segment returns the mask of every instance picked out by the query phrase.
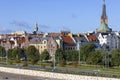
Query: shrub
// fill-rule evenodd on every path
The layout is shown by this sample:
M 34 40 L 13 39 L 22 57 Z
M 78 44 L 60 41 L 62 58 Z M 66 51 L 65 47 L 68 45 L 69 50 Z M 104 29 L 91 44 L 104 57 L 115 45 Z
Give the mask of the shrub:
M 61 60 L 60 61 L 60 66 L 63 67 L 67 64 L 66 63 L 64 59 L 63 59 Z
M 77 61 L 73 61 L 73 65 L 76 69 L 78 66 L 78 62 Z
M 24 61 L 22 66 L 24 67 L 28 66 L 28 63 L 25 61 Z

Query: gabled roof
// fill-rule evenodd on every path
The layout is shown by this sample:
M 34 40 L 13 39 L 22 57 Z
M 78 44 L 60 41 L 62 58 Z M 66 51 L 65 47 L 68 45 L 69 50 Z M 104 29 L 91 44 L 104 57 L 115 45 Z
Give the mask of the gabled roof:
M 74 45 L 75 44 L 73 40 L 70 36 L 62 36 L 62 38 L 63 42 L 70 45 Z
M 25 42 L 25 39 L 21 39 L 16 41 L 19 43 L 20 44 Z
M 59 33 L 48 33 L 48 36 L 51 37 L 56 37 L 62 35 Z
M 88 40 L 91 42 L 95 42 L 99 41 L 97 37 L 93 35 L 87 35 Z
M 81 41 L 85 42 L 86 41 L 87 43 L 87 40 L 84 35 L 79 35 L 81 36 L 74 36 L 72 37 L 76 40 L 74 41 Z
M 32 44 L 40 44 L 41 42 L 42 41 L 38 38 L 35 38 L 31 39 L 29 43 Z
M 112 30 L 108 27 L 109 26 L 104 23 L 101 23 L 99 29 L 98 27 L 97 32 L 110 32 Z

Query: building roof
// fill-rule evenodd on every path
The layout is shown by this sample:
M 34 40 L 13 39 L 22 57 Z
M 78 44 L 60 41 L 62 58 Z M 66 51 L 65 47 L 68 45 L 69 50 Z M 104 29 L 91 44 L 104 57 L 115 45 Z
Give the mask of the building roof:
M 91 42 L 95 42 L 99 41 L 97 37 L 93 35 L 87 35 L 88 40 Z
M 74 41 L 84 41 L 82 42 L 86 41 L 87 43 L 87 40 L 84 35 L 79 35 L 81 36 L 74 36 L 72 37 L 76 40 Z
M 55 37 L 62 35 L 59 33 L 48 33 L 48 36 Z
M 25 39 L 20 39 L 16 41 L 19 43 L 20 44 L 25 42 Z
M 32 44 L 40 44 L 41 42 L 42 41 L 38 38 L 35 38 L 31 39 L 29 43 Z
M 71 37 L 69 36 L 62 36 L 62 38 L 63 42 L 70 45 L 74 45 L 75 43 Z
M 97 32 L 110 32 L 111 30 L 105 23 L 101 23 L 99 29 L 98 27 Z

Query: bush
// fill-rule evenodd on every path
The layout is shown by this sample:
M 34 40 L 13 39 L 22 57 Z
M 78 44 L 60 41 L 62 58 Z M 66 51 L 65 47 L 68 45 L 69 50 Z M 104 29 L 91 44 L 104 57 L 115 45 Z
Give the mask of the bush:
M 73 63 L 72 62 L 68 62 L 67 65 L 72 65 Z
M 73 61 L 73 65 L 76 69 L 78 66 L 78 62 L 77 61 Z
M 20 59 L 19 61 L 18 59 L 14 62 L 19 63 L 20 63 Z
M 24 61 L 22 66 L 24 67 L 28 66 L 28 63 L 25 61 Z
M 60 66 L 63 67 L 67 64 L 66 63 L 64 59 L 63 59 L 61 60 L 60 61 Z
M 8 64 L 11 65 L 13 64 L 13 61 L 12 60 L 8 60 Z
M 41 68 L 45 68 L 46 66 L 46 64 L 42 63 L 41 66 Z

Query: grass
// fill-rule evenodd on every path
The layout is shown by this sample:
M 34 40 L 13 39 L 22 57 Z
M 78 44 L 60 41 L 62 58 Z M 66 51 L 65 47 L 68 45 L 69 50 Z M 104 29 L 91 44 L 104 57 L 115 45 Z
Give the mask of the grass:
M 70 65 L 67 65 L 63 68 L 69 68 L 81 70 L 99 70 L 101 74 L 102 73 L 115 74 L 120 74 L 120 67 L 118 68 L 106 68 L 95 65 L 88 65 L 84 64 L 86 65 L 79 65 L 76 69 L 74 66 Z M 61 66 L 56 66 L 59 67 Z
M 66 65 L 63 67 L 62 67 L 59 65 L 55 66 L 61 68 L 68 68 L 82 70 L 92 70 L 90 71 L 94 70 L 92 71 L 97 70 L 101 71 L 99 72 L 100 76 L 106 76 L 106 74 L 115 75 L 111 77 L 119 77 L 120 79 L 120 67 L 112 68 L 105 68 L 101 66 L 97 65 L 91 65 L 83 64 L 79 65 L 76 67 L 75 68 L 72 64 L 70 65 Z M 41 66 L 46 67 L 47 66 L 51 67 L 51 63 L 42 63 L 35 65 L 37 66 Z M 66 73 L 66 71 L 60 71 L 60 73 L 63 72 L 61 73 Z M 75 74 L 77 73 L 67 71 L 70 73 Z M 16 64 L 18 63 L 15 63 L 13 60 L 13 64 Z M 29 62 L 27 63 L 30 65 L 31 65 Z M 20 64 L 22 64 L 21 62 Z M 80 74 L 79 72 L 78 74 Z M 3 62 L 3 61 L 2 60 L 2 62 Z M 5 61 L 4 60 L 4 62 L 5 62 Z M 9 65 L 10 65 L 10 64 L 9 63 Z M 45 69 L 45 71 L 46 71 L 46 70 Z M 59 71 L 58 70 L 58 72 L 59 72 Z

